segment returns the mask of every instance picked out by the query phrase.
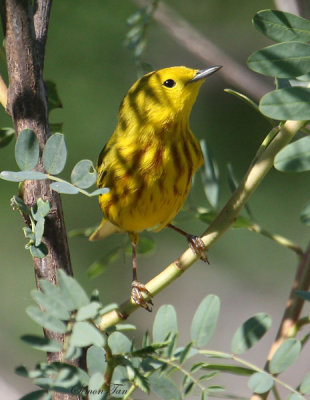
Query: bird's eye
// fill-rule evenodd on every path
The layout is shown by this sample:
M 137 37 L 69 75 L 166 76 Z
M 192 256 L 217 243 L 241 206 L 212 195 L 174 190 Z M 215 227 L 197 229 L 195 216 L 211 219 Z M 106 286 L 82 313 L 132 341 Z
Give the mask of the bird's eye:
M 176 82 L 174 80 L 170 79 L 166 80 L 163 84 L 163 86 L 165 86 L 169 88 L 171 88 L 175 86 L 176 84 Z

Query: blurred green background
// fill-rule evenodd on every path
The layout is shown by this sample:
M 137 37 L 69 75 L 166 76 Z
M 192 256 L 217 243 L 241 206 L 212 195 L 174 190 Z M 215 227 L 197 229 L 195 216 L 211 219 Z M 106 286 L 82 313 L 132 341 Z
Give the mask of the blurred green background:
M 117 112 L 121 99 L 136 78 L 136 70 L 131 51 L 123 46 L 128 27 L 125 20 L 138 8 L 133 2 L 116 0 L 68 0 L 53 2 L 45 65 L 45 78 L 56 82 L 64 108 L 51 113 L 52 122 L 64 122 L 64 131 L 69 152 L 67 166 L 62 176 L 69 179 L 71 169 L 79 159 L 88 158 L 95 162 L 100 151 L 115 127 Z M 151 328 L 154 315 L 161 304 L 175 304 L 181 329 L 180 342 L 189 340 L 189 326 L 194 311 L 204 296 L 211 293 L 219 295 L 223 305 L 216 336 L 208 347 L 228 352 L 231 337 L 235 330 L 245 319 L 260 311 L 270 313 L 273 319 L 273 328 L 259 345 L 246 356 L 262 367 L 282 315 L 297 264 L 296 255 L 267 239 L 244 230 L 231 230 L 208 252 L 210 266 L 199 262 L 155 299 L 155 306 L 152 315 L 140 309 L 128 321 L 137 325 L 136 337 L 140 338 L 143 331 Z M 0 388 L 2 394 L 6 384 L 10 386 L 11 394 L 7 399 L 16 399 L 32 387 L 27 381 L 14 375 L 14 367 L 20 363 L 32 367 L 37 360 L 44 359 L 44 354 L 31 350 L 18 339 L 21 334 L 41 332 L 25 313 L 25 307 L 33 303 L 29 293 L 34 287 L 34 277 L 31 257 L 24 249 L 25 241 L 22 230 L 22 219 L 10 206 L 10 197 L 16 193 L 16 184 L 0 181 L 1 252 L 0 315 L 1 320 L 0 341 L 1 351 L 0 372 L 3 378 Z M 206 139 L 218 163 L 221 175 L 221 206 L 230 196 L 226 178 L 226 163 L 232 163 L 236 175 L 240 180 L 269 128 L 263 118 L 239 100 L 223 91 L 226 87 L 239 88 L 222 78 L 220 71 L 203 86 L 191 116 L 191 128 L 199 139 Z M 232 57 L 244 65 L 250 53 L 270 43 L 252 27 L 251 20 L 256 11 L 274 7 L 273 1 L 197 0 L 169 0 L 168 4 Z M 305 247 L 310 231 L 298 221 L 300 210 L 309 199 L 308 174 L 286 175 L 272 170 L 251 200 L 250 205 L 259 223 L 268 230 L 284 235 Z M 130 257 L 123 257 L 98 278 L 90 280 L 87 275 L 87 268 L 121 240 L 119 235 L 94 244 L 78 238 L 69 240 L 75 276 L 89 292 L 98 287 L 103 302 L 121 302 L 128 298 L 131 276 Z M 177 43 L 159 24 L 154 22 L 150 25 L 147 49 L 142 59 L 155 69 L 176 65 L 203 68 L 207 66 Z M 139 278 L 146 283 L 184 250 L 186 245 L 183 239 L 171 231 L 165 230 L 153 236 L 157 246 L 152 254 L 138 258 Z M 80 196 L 62 196 L 67 230 L 96 225 L 101 217 L 97 201 Z M 14 158 L 14 143 L 0 150 L 0 170 L 17 170 Z M 179 218 L 179 225 L 193 233 L 202 233 L 206 226 L 202 222 Z M 198 176 L 193 193 L 193 202 L 200 206 L 208 206 Z M 237 394 L 249 395 L 245 380 L 241 385 L 234 379 L 229 385 Z M 2 109 L 0 116 L 1 126 L 11 126 L 10 121 Z M 306 370 L 306 359 L 304 355 L 298 371 Z M 5 77 L 5 66 L 3 62 L 0 69 Z M 145 393 L 136 398 L 146 398 Z

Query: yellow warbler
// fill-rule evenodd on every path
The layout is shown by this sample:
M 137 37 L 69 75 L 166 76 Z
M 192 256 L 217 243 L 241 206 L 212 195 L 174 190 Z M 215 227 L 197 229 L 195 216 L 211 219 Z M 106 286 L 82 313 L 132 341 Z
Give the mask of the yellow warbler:
M 133 246 L 133 278 L 131 296 L 132 300 L 149 311 L 152 303 L 149 297 L 146 301 L 141 292 L 150 295 L 144 285 L 138 281 L 136 267 L 136 247 L 140 232 L 151 227 L 157 231 L 167 226 L 172 228 L 186 236 L 193 250 L 206 261 L 203 244 L 200 238 L 189 234 L 170 224 L 183 205 L 190 190 L 193 174 L 203 163 L 203 157 L 200 146 L 189 127 L 189 116 L 201 85 L 206 78 L 222 67 L 217 66 L 202 70 L 192 69 L 180 66 L 163 69 L 146 74 L 131 87 L 121 103 L 116 129 L 100 154 L 97 165 L 97 187 L 109 187 L 109 192 L 99 196 L 99 203 L 104 217 L 98 229 L 90 236 L 90 240 L 98 240 L 118 231 L 124 231 L 128 233 Z

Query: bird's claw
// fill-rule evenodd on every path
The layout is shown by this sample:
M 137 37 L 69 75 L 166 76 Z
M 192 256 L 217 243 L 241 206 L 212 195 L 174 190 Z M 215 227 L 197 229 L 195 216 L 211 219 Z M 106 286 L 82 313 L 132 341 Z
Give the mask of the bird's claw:
M 152 297 L 150 293 L 147 289 L 144 284 L 136 280 L 133 280 L 131 286 L 131 298 L 136 304 L 150 312 L 152 311 L 152 307 L 149 305 L 153 305 L 151 298 L 145 298 L 142 293 L 145 293 L 148 297 Z
M 189 245 L 192 250 L 196 255 L 200 256 L 200 259 L 209 264 L 209 261 L 205 252 L 205 246 L 200 236 L 188 235 L 187 238 Z

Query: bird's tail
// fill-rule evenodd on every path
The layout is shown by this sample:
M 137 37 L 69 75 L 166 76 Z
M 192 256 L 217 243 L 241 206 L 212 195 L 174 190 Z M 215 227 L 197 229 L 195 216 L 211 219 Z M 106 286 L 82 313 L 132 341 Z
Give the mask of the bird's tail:
M 89 240 L 91 241 L 95 241 L 103 239 L 108 236 L 112 234 L 117 232 L 121 232 L 121 231 L 118 227 L 114 225 L 109 221 L 104 218 L 103 218 L 99 227 L 90 235 Z

